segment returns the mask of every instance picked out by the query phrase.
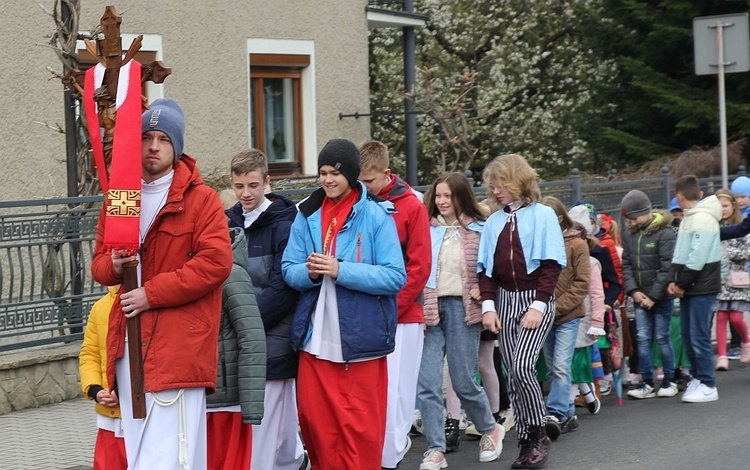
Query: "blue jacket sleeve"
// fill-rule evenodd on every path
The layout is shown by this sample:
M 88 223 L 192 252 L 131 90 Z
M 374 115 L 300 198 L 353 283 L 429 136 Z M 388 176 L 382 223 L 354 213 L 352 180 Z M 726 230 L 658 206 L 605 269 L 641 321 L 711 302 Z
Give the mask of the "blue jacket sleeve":
M 738 224 L 728 226 L 724 226 L 720 228 L 720 240 L 724 240 L 738 238 L 745 236 L 750 234 L 750 215 L 746 217 Z
M 283 254 L 281 264 L 282 274 L 285 282 L 292 288 L 300 292 L 304 292 L 320 284 L 320 282 L 313 281 L 309 276 L 306 264 L 308 256 L 315 251 L 312 238 L 309 234 L 308 222 L 302 213 L 298 213 L 291 227 L 287 244 Z

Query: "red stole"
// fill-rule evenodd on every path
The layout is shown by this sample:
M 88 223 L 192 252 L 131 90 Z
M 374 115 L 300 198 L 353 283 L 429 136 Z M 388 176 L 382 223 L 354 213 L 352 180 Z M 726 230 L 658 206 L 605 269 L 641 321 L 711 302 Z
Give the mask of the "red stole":
M 140 215 L 142 166 L 141 157 L 141 113 L 142 109 L 141 88 L 141 64 L 132 59 L 120 69 L 119 83 L 128 82 L 124 92 L 120 86 L 117 94 L 125 93 L 125 98 L 120 97 L 116 115 L 110 174 L 108 178 L 104 159 L 101 130 L 94 94 L 95 89 L 103 77 L 103 66 L 99 64 L 86 71 L 83 101 L 91 144 L 102 189 L 105 194 L 106 218 L 103 243 L 105 248 L 132 250 L 139 250 L 139 221 Z
M 359 195 L 359 191 L 354 188 L 337 203 L 327 197 L 324 200 L 321 209 L 321 223 L 323 239 L 323 253 L 335 256 L 336 244 L 336 237 L 344 223 Z

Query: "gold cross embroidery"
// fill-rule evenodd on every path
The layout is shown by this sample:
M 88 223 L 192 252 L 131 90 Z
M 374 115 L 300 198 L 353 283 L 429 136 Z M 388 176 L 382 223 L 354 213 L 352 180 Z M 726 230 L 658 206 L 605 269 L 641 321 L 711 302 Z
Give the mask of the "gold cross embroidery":
M 126 217 L 140 217 L 140 210 L 141 190 L 109 190 L 107 196 L 109 203 L 107 210 L 107 216 Z

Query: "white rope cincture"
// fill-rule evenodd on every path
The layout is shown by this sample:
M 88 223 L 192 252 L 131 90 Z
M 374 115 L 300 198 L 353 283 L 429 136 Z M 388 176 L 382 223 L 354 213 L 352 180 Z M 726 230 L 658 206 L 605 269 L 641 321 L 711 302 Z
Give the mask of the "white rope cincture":
M 177 394 L 172 400 L 163 400 L 159 397 L 157 392 L 152 392 L 153 399 L 156 404 L 163 407 L 169 407 L 179 400 L 179 429 L 178 433 L 179 449 L 179 462 L 183 469 L 190 470 L 190 465 L 188 457 L 188 441 L 186 437 L 186 417 L 184 393 L 184 389 L 179 389 Z

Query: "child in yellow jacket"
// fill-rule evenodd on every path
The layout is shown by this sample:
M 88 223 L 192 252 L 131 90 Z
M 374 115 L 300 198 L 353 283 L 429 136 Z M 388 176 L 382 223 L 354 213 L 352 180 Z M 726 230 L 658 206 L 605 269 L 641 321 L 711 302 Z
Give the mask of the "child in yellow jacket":
M 79 369 L 83 393 L 87 398 L 92 399 L 96 402 L 97 422 L 98 432 L 95 447 L 93 469 L 122 470 L 127 469 L 127 463 L 124 440 L 121 426 L 119 400 L 116 392 L 110 389 L 107 379 L 106 366 L 107 362 L 106 347 L 109 315 L 119 286 L 111 286 L 106 294 L 94 304 L 89 316 L 79 357 Z

